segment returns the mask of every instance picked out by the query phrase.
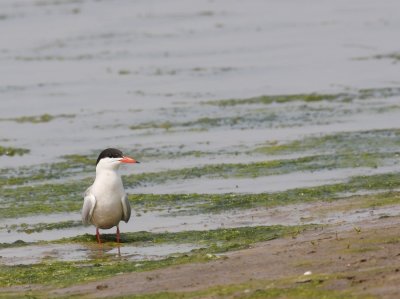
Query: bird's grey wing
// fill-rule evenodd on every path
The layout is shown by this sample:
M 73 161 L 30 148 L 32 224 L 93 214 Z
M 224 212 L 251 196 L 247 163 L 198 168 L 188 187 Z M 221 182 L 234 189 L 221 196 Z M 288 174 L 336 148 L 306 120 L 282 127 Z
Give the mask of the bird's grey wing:
M 94 195 L 90 193 L 90 188 L 88 188 L 85 193 L 84 196 L 84 201 L 82 209 L 82 221 L 84 225 L 89 225 L 91 220 L 96 203 L 96 199 Z
M 125 220 L 123 221 L 128 222 L 130 218 L 131 214 L 131 207 L 128 198 L 128 197 L 126 194 L 121 198 L 123 211 L 122 220 Z

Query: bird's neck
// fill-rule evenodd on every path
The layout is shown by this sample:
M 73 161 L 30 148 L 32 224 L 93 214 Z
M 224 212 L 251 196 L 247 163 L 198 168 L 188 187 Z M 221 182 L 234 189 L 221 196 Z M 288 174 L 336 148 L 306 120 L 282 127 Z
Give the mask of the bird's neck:
M 96 179 L 107 178 L 118 178 L 120 179 L 121 177 L 118 171 L 118 169 L 108 169 L 103 168 L 99 169 L 96 169 Z

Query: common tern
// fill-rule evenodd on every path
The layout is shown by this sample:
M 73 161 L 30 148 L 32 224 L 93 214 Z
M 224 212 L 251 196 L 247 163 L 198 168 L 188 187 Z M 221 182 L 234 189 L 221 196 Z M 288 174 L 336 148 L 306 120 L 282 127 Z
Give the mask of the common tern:
M 99 229 L 109 229 L 115 226 L 117 227 L 116 235 L 116 239 L 119 244 L 120 238 L 119 223 L 121 220 L 128 222 L 131 215 L 131 207 L 124 189 L 121 177 L 118 172 L 119 168 L 122 163 L 140 163 L 132 158 L 124 155 L 120 150 L 112 148 L 107 148 L 99 154 L 96 164 L 96 176 L 93 184 L 88 188 L 84 194 L 84 201 L 82 209 L 82 220 L 85 225 L 93 224 L 96 228 L 96 237 L 99 244 L 101 244 Z

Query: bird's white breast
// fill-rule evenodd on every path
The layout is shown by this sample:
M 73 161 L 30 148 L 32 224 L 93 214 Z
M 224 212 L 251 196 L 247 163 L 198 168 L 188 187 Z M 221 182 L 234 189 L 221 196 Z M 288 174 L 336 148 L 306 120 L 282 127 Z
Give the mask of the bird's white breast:
M 97 175 L 91 190 L 96 199 L 96 204 L 91 221 L 97 228 L 107 229 L 117 225 L 121 221 L 123 213 L 122 204 L 121 200 L 125 193 L 121 178 L 117 172 L 113 171 L 103 171 L 102 173 Z

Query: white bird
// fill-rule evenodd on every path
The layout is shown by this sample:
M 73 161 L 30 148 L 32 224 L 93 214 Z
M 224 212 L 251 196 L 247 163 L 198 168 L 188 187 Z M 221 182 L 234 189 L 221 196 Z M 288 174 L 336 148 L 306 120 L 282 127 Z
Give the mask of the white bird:
M 96 235 L 98 243 L 101 244 L 99 229 L 108 229 L 117 226 L 116 237 L 118 244 L 120 240 L 119 222 L 122 220 L 128 222 L 131 215 L 131 207 L 124 189 L 120 174 L 118 172 L 119 166 L 123 163 L 140 163 L 129 156 L 124 156 L 119 149 L 109 148 L 102 151 L 99 156 L 96 163 L 96 177 L 94 183 L 88 188 L 84 194 L 84 201 L 82 211 L 82 220 L 85 225 L 93 224 L 96 228 Z

